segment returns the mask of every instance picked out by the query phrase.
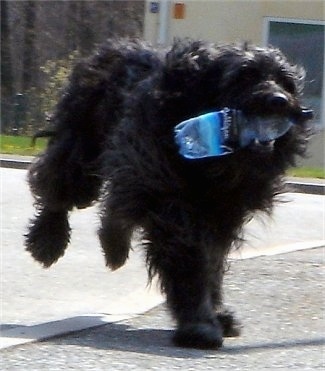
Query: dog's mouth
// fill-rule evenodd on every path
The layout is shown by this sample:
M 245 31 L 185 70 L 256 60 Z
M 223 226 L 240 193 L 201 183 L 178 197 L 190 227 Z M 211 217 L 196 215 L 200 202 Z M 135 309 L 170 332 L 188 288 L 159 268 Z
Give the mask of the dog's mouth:
M 286 134 L 291 128 L 294 124 L 293 120 L 287 117 L 282 117 L 273 115 L 271 116 L 262 117 L 260 116 L 252 116 L 254 117 L 245 116 L 241 121 L 239 127 L 239 143 L 242 148 L 246 147 L 250 147 L 251 149 L 255 149 L 261 152 L 267 152 L 272 150 L 274 146 L 275 141 L 279 138 Z
M 250 149 L 256 152 L 261 153 L 268 153 L 272 152 L 274 148 L 275 140 L 267 141 L 261 141 L 257 139 L 254 139 L 249 146 Z
M 262 153 L 266 153 L 271 152 L 277 139 L 285 135 L 290 130 L 292 126 L 297 125 L 312 119 L 313 115 L 312 110 L 301 108 L 299 114 L 287 116 L 272 115 L 268 117 L 261 117 L 257 116 L 253 117 L 246 117 L 246 122 L 242 129 L 241 138 L 241 146 L 244 147 L 246 146 L 255 151 Z
M 273 151 L 276 140 L 286 134 L 291 128 L 294 124 L 293 120 L 286 117 L 274 116 L 273 114 L 272 116 L 266 117 L 254 116 L 256 117 L 245 117 L 245 123 L 241 126 L 239 140 L 240 138 L 240 146 L 243 148 L 247 147 L 251 150 L 260 153 L 269 153 Z

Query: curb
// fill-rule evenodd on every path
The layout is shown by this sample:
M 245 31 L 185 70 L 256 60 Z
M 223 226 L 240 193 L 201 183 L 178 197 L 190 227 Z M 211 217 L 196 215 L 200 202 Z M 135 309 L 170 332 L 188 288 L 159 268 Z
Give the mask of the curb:
M 286 182 L 286 184 L 288 192 L 299 193 L 303 193 L 319 195 L 325 195 L 325 183 L 318 183 L 295 181 L 290 180 Z
M 291 178 L 286 181 L 287 191 L 295 193 L 303 193 L 319 195 L 325 195 L 325 182 L 321 181 L 317 181 L 312 179 L 309 179 L 305 181 L 300 179 L 297 181 Z M 5 155 L 0 157 L 0 167 L 7 168 L 18 169 L 22 169 L 26 170 L 32 162 L 33 157 L 15 156 L 7 156 Z
M 6 168 L 19 169 L 28 169 L 32 161 L 28 160 L 21 160 L 9 159 L 5 159 L 1 158 L 0 161 L 0 167 Z

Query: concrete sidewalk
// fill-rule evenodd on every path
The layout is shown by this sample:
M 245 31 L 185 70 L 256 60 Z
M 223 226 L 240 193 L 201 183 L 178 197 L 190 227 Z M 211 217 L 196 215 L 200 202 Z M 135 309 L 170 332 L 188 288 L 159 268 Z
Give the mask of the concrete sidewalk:
M 35 371 L 52 370 L 137 370 L 238 370 L 242 371 L 283 370 L 324 370 L 325 365 L 324 350 L 324 332 L 325 328 L 324 315 L 324 248 L 318 248 L 267 257 L 232 261 L 225 282 L 225 294 L 226 302 L 237 311 L 238 318 L 243 322 L 244 327 L 242 337 L 225 339 L 223 348 L 217 351 L 207 351 L 176 348 L 171 343 L 173 324 L 163 304 L 144 314 L 130 319 L 113 323 L 90 330 L 86 330 L 46 341 L 7 349 L 1 351 L 1 370 L 31 370 Z

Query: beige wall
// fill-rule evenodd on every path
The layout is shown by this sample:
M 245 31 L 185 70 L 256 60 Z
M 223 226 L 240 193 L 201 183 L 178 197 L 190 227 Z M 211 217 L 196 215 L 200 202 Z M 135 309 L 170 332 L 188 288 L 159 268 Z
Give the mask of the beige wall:
M 259 44 L 263 44 L 265 21 L 265 17 L 276 17 L 307 20 L 319 20 L 324 21 L 325 17 L 325 10 L 324 1 L 320 0 L 199 0 L 187 0 L 183 1 L 169 0 L 169 15 L 167 31 L 167 39 L 166 44 L 170 44 L 175 37 L 186 37 L 199 38 L 215 42 L 224 42 L 229 43 L 239 41 L 249 41 Z M 320 167 L 325 167 L 324 160 L 325 155 L 324 151 L 325 145 L 324 130 L 312 139 L 309 151 L 311 155 L 309 159 L 302 162 L 303 165 Z M 159 29 L 159 14 L 153 14 L 149 12 L 151 2 L 147 0 L 145 19 L 144 38 L 153 44 L 157 44 Z M 181 2 L 185 4 L 185 15 L 184 19 L 173 19 L 173 7 L 176 2 Z
M 216 42 L 250 41 L 261 44 L 263 40 L 263 24 L 265 17 L 276 17 L 315 20 L 324 20 L 324 2 L 321 0 L 276 0 L 272 1 L 260 0 L 188 0 L 182 1 L 185 5 L 185 18 L 179 20 L 173 19 L 173 5 L 178 1 L 170 0 L 170 14 L 168 28 L 168 38 L 167 43 L 170 43 L 174 37 L 186 37 L 201 38 Z M 149 5 L 150 1 L 147 0 L 145 23 L 144 38 L 149 41 L 155 44 L 157 40 L 159 24 L 159 14 L 151 14 L 149 11 Z
M 242 4 L 237 1 L 221 1 L 216 4 L 209 1 L 195 1 L 186 3 L 185 20 L 176 20 L 172 19 L 170 25 L 170 41 L 175 36 L 183 37 L 188 36 L 206 39 L 213 41 L 224 42 L 232 42 L 241 38 L 255 42 L 259 42 L 262 28 L 257 26 L 256 21 L 260 22 L 261 6 L 260 2 L 246 2 L 244 9 Z

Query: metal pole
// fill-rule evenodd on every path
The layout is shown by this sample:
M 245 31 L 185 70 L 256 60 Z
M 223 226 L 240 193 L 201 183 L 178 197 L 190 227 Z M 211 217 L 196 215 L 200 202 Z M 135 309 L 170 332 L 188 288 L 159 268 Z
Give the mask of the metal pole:
M 159 22 L 159 26 L 157 44 L 163 46 L 167 44 L 168 40 L 168 36 L 169 16 L 170 4 L 170 0 L 160 0 Z

